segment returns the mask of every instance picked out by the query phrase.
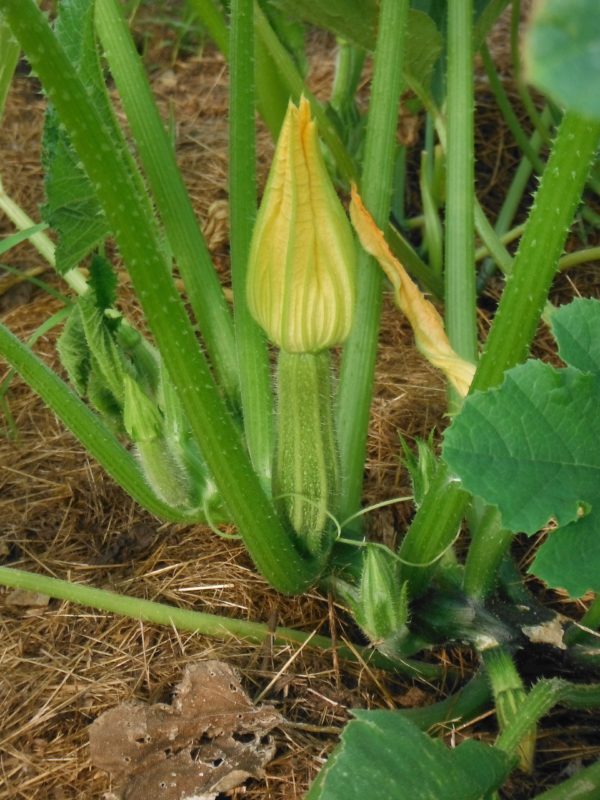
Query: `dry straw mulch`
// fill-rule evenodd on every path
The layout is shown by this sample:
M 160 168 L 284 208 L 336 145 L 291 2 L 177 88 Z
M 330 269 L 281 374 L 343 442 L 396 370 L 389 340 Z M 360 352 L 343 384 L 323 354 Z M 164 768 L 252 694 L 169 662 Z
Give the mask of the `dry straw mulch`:
M 395 707 L 433 702 L 441 689 L 372 669 L 368 664 L 341 662 L 331 654 L 292 647 L 226 642 L 121 618 L 63 602 L 31 598 L 0 589 L 0 800 L 60 800 L 102 797 L 110 788 L 107 776 L 90 766 L 86 728 L 100 713 L 124 700 L 168 701 L 187 664 L 216 658 L 238 668 L 250 697 L 261 695 L 289 722 L 275 731 L 277 752 L 263 781 L 251 781 L 233 796 L 277 800 L 300 798 L 335 743 L 352 707 Z M 257 576 L 241 544 L 221 539 L 202 526 L 164 525 L 138 508 L 87 456 L 83 449 L 21 381 L 15 379 L 8 399 L 19 436 L 0 440 L 0 562 L 20 568 L 193 609 L 299 628 L 357 641 L 357 633 L 342 610 L 316 592 L 300 598 L 280 597 Z M 215 263 L 227 282 L 228 254 L 223 212 L 227 195 L 227 76 L 223 59 L 208 48 L 201 58 L 192 57 L 153 69 L 153 83 L 164 111 L 174 111 L 178 156 L 196 211 L 206 226 Z M 399 433 L 411 440 L 444 423 L 445 391 L 440 377 L 414 352 L 408 328 L 386 300 L 366 472 L 366 503 L 410 493 L 399 457 Z M 0 134 L 0 161 L 5 188 L 35 217 L 42 195 L 38 148 L 44 103 L 35 81 L 22 75 L 15 83 Z M 482 135 L 479 142 L 481 196 L 494 211 L 517 154 L 484 91 L 479 108 Z M 24 338 L 59 307 L 57 302 L 25 283 L 2 294 L 3 322 Z M 561 765 L 592 754 L 593 743 L 581 736 L 581 715 L 572 724 L 562 721 L 560 748 L 551 732 L 541 746 L 543 760 Z M 407 503 L 371 515 L 371 529 L 387 542 L 405 527 L 411 511 Z M 315 78 L 317 92 L 331 77 L 332 44 L 328 39 L 318 39 Z M 25 269 L 42 263 L 26 243 L 11 253 L 12 263 Z M 56 367 L 53 331 L 38 342 L 35 352 Z M 593 267 L 577 274 L 587 294 L 598 295 L 599 277 Z M 263 179 L 273 150 L 264 130 L 258 138 Z M 435 657 L 469 673 L 458 652 L 443 652 Z M 136 314 L 125 280 L 122 286 L 122 306 Z M 514 798 L 530 796 L 531 782 L 511 793 Z M 488 314 L 481 310 L 482 333 L 488 327 Z M 497 293 L 492 289 L 486 302 L 493 308 Z M 562 292 L 573 293 L 566 279 L 562 278 Z M 3 233 L 11 228 L 0 219 Z M 471 732 L 458 730 L 456 739 Z

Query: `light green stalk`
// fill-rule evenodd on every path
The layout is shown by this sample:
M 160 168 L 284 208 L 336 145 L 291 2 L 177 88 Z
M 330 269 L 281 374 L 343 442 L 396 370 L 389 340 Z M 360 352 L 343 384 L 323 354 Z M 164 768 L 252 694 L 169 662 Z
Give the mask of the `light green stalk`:
M 527 696 L 522 680 L 517 671 L 512 658 L 505 648 L 500 646 L 495 646 L 484 650 L 481 654 L 493 691 L 496 708 L 496 716 L 501 733 L 510 728 L 514 720 L 519 717 L 521 707 Z M 536 727 L 535 721 L 526 731 L 516 747 L 516 751 L 521 769 L 526 772 L 532 772 L 536 738 Z
M 231 316 L 177 164 L 172 144 L 154 101 L 151 89 L 123 16 L 115 0 L 98 0 L 96 4 L 96 25 L 112 73 L 115 79 L 139 152 L 172 251 L 185 283 L 189 299 L 205 342 L 212 364 L 227 395 L 234 404 L 239 391 L 235 343 Z
M 343 470 L 340 508 L 342 519 L 351 516 L 358 510 L 361 500 L 368 422 L 373 389 L 373 381 L 381 305 L 382 273 L 371 258 L 362 251 L 359 256 L 357 275 L 357 311 L 352 331 L 343 349 L 338 396 L 338 432 Z M 379 227 L 386 229 L 390 207 L 393 164 L 396 148 L 396 128 L 402 82 L 402 64 L 408 8 L 408 0 L 382 0 L 366 137 L 361 188 L 363 201 Z
M 600 761 L 596 761 L 595 763 L 578 771 L 569 778 L 558 785 L 540 794 L 535 795 L 534 800 L 596 800 L 600 795 Z
M 600 126 L 567 111 L 562 121 L 527 222 L 525 231 L 474 379 L 472 390 L 485 390 L 501 383 L 505 371 L 526 357 L 544 306 L 569 229 L 586 180 L 590 162 L 595 153 L 600 135 Z M 470 497 L 442 469 L 427 494 L 401 546 L 400 557 L 413 562 L 424 562 L 430 559 L 421 554 L 431 552 L 431 539 L 435 539 L 438 554 L 446 549 L 454 538 Z M 427 586 L 432 570 L 404 567 L 402 576 L 410 578 L 411 592 L 422 592 Z
M 449 3 L 448 12 L 447 132 L 446 162 L 447 168 L 446 205 L 445 270 L 445 322 L 450 344 L 457 354 L 469 361 L 477 361 L 476 305 L 474 247 L 474 191 L 473 62 L 472 41 L 473 9 L 472 0 Z
M 270 486 L 272 455 L 272 427 L 273 405 L 267 349 L 262 331 L 249 312 L 246 299 L 246 282 L 248 259 L 256 210 L 254 75 L 254 35 L 253 0 L 232 0 L 231 11 L 230 64 L 229 181 L 230 242 L 232 282 L 235 301 L 234 312 L 238 365 L 242 400 L 242 410 L 245 438 L 253 465 L 265 488 Z
M 278 627 L 273 631 L 268 624 L 232 618 L 179 608 L 165 604 L 119 594 L 113 592 L 28 572 L 14 568 L 0 567 L 0 584 L 46 595 L 55 598 L 136 619 L 198 633 L 219 639 L 243 640 L 259 644 L 271 640 L 277 645 L 294 643 L 321 650 L 331 651 L 335 644 L 327 637 L 288 628 Z M 440 678 L 441 670 L 435 665 L 408 660 L 401 663 L 392 662 L 375 652 L 356 646 L 337 645 L 336 652 L 342 658 L 383 668 L 431 679 Z
M 26 230 L 35 226 L 34 222 L 24 211 L 5 191 L 0 178 L 0 208 L 19 230 Z M 40 231 L 32 235 L 29 239 L 33 245 L 51 267 L 55 268 L 55 245 L 47 235 Z M 62 275 L 63 280 L 78 294 L 84 294 L 88 287 L 86 279 L 78 269 L 74 268 Z
M 108 144 L 110 136 L 72 66 L 54 38 L 46 20 L 31 0 L 0 0 L 0 11 L 4 12 L 68 132 L 107 216 L 149 324 L 187 417 L 220 493 L 258 568 L 276 588 L 291 593 L 303 591 L 316 579 L 320 566 L 302 557 L 281 525 L 242 447 L 237 430 L 222 401 L 185 310 L 174 286 L 151 220 L 146 213 L 147 203 L 138 197 L 138 181 L 132 180 L 125 154 L 113 151 Z

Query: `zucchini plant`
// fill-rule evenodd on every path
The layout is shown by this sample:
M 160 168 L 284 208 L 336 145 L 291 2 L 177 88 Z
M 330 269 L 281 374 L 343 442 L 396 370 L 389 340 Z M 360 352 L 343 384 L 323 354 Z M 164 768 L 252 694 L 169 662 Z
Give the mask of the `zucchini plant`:
M 233 309 L 227 303 L 174 158 L 173 149 L 117 0 L 61 0 L 53 27 L 33 0 L 0 0 L 0 35 L 10 46 L 10 64 L 0 74 L 2 99 L 21 47 L 49 100 L 44 138 L 45 222 L 57 233 L 57 248 L 44 239 L 46 251 L 75 293 L 57 346 L 70 386 L 2 325 L 0 351 L 115 480 L 145 509 L 167 521 L 234 522 L 258 570 L 277 591 L 294 595 L 318 584 L 344 602 L 368 640 L 376 664 L 434 680 L 442 670 L 416 654 L 453 640 L 475 651 L 482 669 L 463 689 L 432 707 L 402 711 L 358 711 L 308 795 L 313 800 L 369 796 L 430 799 L 494 797 L 514 768 L 533 769 L 537 721 L 557 703 L 588 709 L 600 706 L 600 687 L 550 677 L 528 687 L 519 674 L 514 653 L 543 640 L 591 670 L 598 666 L 594 639 L 544 607 L 528 592 L 509 552 L 515 532 L 535 533 L 553 519 L 559 526 L 540 547 L 532 569 L 542 580 L 575 596 L 600 591 L 597 564 L 597 419 L 600 318 L 597 301 L 584 300 L 556 310 L 547 301 L 575 214 L 591 226 L 596 216 L 583 202 L 586 187 L 598 194 L 593 164 L 600 136 L 600 117 L 593 92 L 571 90 L 600 76 L 592 0 L 540 2 L 525 45 L 527 74 L 553 101 L 540 115 L 522 82 L 522 97 L 537 129 L 529 139 L 519 125 L 487 52 L 484 39 L 508 0 L 453 0 L 449 3 L 361 0 L 256 2 L 231 0 L 229 20 L 208 0 L 192 5 L 230 64 L 230 200 Z M 448 378 L 451 422 L 439 455 L 427 441 L 405 456 L 414 487 L 415 515 L 395 550 L 369 539 L 360 505 L 383 291 L 387 284 L 414 331 L 416 347 Z M 502 113 L 523 150 L 523 159 L 495 225 L 488 220 L 474 191 L 474 54 L 480 50 Z M 0 567 L 0 582 L 141 618 L 214 633 L 222 630 L 257 641 L 268 635 L 263 626 L 225 620 Z M 301 20 L 327 29 L 340 38 L 330 103 L 319 104 L 303 81 L 304 55 L 296 33 Z M 395 141 L 400 101 L 404 93 L 426 121 L 419 184 L 424 212 L 418 220 L 405 219 L 402 181 L 408 153 Z M 500 734 L 493 747 L 472 740 L 450 750 L 424 732 L 437 722 L 474 717 L 493 701 Z M 103 243 L 114 239 L 151 333 L 143 336 L 120 308 L 115 271 Z M 502 297 L 481 353 L 476 334 L 477 292 L 496 268 L 506 274 Z M 278 141 L 260 210 L 256 204 L 255 106 Z M 564 369 L 525 360 L 543 312 L 555 335 Z M 597 764 L 538 797 L 599 796 Z M 508 230 L 532 169 L 542 174 L 525 225 Z M 362 117 L 355 99 L 367 53 L 374 65 L 368 112 Z M 107 92 L 105 69 L 113 77 L 127 119 L 131 145 L 119 125 Z M 468 528 L 466 559 L 460 560 L 453 546 L 464 519 Z M 594 599 L 582 623 L 587 631 L 600 625 L 600 603 Z M 413 246 L 405 235 L 410 227 L 421 229 L 421 245 Z M 189 314 L 173 278 L 175 265 L 183 281 Z M 513 258 L 504 242 L 518 234 L 519 248 Z M 280 628 L 279 639 L 303 640 L 299 633 Z M 541 142 L 552 139 L 546 164 L 540 157 Z M 351 194 L 350 221 L 338 196 Z M 569 265 L 591 256 L 585 250 L 567 257 Z M 338 374 L 329 350 L 342 347 Z M 276 377 L 270 368 L 270 347 L 277 349 Z M 443 318 L 423 290 L 444 304 Z M 325 638 L 311 637 L 312 646 L 330 646 Z M 12 210 L 18 227 L 31 225 Z M 519 16 L 519 3 L 513 3 L 513 28 Z

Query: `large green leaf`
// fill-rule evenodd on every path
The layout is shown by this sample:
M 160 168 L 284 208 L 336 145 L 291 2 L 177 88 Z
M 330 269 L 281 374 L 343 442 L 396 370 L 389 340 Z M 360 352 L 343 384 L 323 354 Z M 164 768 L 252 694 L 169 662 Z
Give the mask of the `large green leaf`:
M 444 456 L 451 469 L 456 470 L 468 490 L 497 505 L 501 512 L 504 524 L 511 529 L 534 533 L 554 517 L 559 524 L 566 524 L 578 518 L 582 504 L 591 504 L 600 490 L 600 416 L 596 413 L 600 405 L 600 382 L 597 377 L 569 368 L 558 370 L 540 362 L 530 361 L 509 371 L 501 387 L 468 398 L 461 413 L 445 437 Z
M 541 546 L 532 571 L 552 586 L 560 586 L 576 597 L 589 589 L 600 591 L 600 409 L 600 302 L 592 300 L 577 300 L 553 313 L 552 324 L 562 358 L 577 365 L 559 369 L 537 361 L 530 361 L 509 371 L 501 387 L 467 398 L 462 410 L 446 434 L 443 454 L 450 468 L 457 473 L 469 491 L 498 506 L 505 526 L 511 530 L 535 533 L 552 518 L 559 526 Z
M 331 756 L 307 796 L 307 800 L 391 800 L 478 800 L 501 785 L 511 769 L 512 761 L 506 754 L 471 739 L 451 751 L 440 741 L 431 739 L 398 712 L 354 710 L 353 714 L 357 718 L 347 725 L 342 735 L 341 743 Z
M 43 217 L 58 234 L 58 242 L 56 250 L 56 267 L 61 275 L 78 265 L 109 233 L 108 224 L 97 200 L 95 192 L 89 180 L 81 168 L 64 132 L 58 130 L 59 123 L 51 109 L 47 115 L 46 127 L 44 141 L 46 172 L 45 185 L 46 203 L 42 209 Z M 52 137 L 51 128 L 56 128 L 56 137 Z
M 408 85 L 419 84 L 427 88 L 431 80 L 436 62 L 440 56 L 443 48 L 443 41 L 442 36 L 433 20 L 429 15 L 411 8 L 408 17 L 408 26 L 406 40 L 406 50 L 403 69 Z
M 600 80 L 600 14 L 597 0 L 544 0 L 536 4 L 536 10 L 525 41 L 526 62 L 528 79 L 535 85 L 564 107 L 591 118 L 600 119 L 600 93 L 598 87 Z
M 597 300 L 581 298 L 567 305 L 561 306 L 552 313 L 550 322 L 553 334 L 558 344 L 559 354 L 563 361 L 582 371 L 600 374 L 600 318 L 599 305 Z
M 376 38 L 378 11 L 378 0 L 330 0 L 325 3 L 320 0 L 275 0 L 274 4 L 290 15 L 331 31 L 342 38 L 347 39 L 367 49 L 373 49 Z
M 600 529 L 599 514 L 595 513 L 587 516 L 578 521 L 554 531 L 539 549 L 529 571 L 552 587 L 566 589 L 572 597 L 579 597 L 591 590 L 600 592 Z
M 291 15 L 331 31 L 340 37 L 371 51 L 375 47 L 379 6 L 377 0 L 335 0 L 325 3 L 320 0 L 275 0 L 275 4 Z M 409 85 L 416 83 L 426 87 L 431 79 L 433 68 L 442 51 L 442 38 L 433 19 L 425 12 L 410 8 L 408 16 L 408 26 L 406 38 L 406 52 L 404 60 L 404 70 L 406 79 Z

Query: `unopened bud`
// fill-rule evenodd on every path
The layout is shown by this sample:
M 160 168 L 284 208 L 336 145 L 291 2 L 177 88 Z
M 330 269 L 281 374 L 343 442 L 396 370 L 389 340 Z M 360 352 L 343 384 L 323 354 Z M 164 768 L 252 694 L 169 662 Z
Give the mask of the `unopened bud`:
M 292 353 L 317 352 L 342 343 L 350 331 L 355 304 L 355 268 L 356 254 L 351 227 L 330 179 L 320 148 L 315 121 L 311 118 L 309 102 L 303 97 L 298 107 L 290 103 L 281 131 L 265 192 L 255 225 L 249 260 L 247 283 L 247 302 L 252 315 L 278 347 Z
M 161 414 L 156 406 L 131 376 L 124 374 L 124 384 L 123 423 L 126 431 L 133 442 L 137 443 L 151 441 L 161 436 L 163 425 Z
M 131 376 L 125 374 L 124 385 L 123 423 L 127 433 L 135 445 L 135 449 L 144 475 L 148 483 L 158 497 L 173 508 L 182 509 L 190 506 L 190 495 L 189 477 L 180 459 L 173 451 L 164 435 L 164 422 L 160 410 Z
M 400 584 L 398 566 L 390 552 L 389 556 L 379 545 L 369 545 L 366 551 L 360 583 L 357 614 L 357 620 L 371 640 L 376 644 L 399 636 L 408 620 L 407 584 Z

